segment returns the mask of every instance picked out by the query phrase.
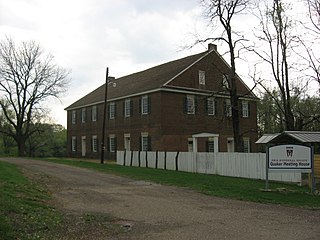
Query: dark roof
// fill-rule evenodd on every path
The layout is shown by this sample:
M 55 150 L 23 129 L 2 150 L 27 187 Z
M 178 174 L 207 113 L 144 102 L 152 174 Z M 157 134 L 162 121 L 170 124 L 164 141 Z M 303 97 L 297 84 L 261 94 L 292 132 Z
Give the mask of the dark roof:
M 288 137 L 298 142 L 303 143 L 319 143 L 320 141 L 320 132 L 299 131 L 284 131 L 283 133 L 279 134 L 280 133 L 272 134 L 266 134 L 261 137 L 256 143 L 259 144 L 276 143 L 288 138 Z
M 214 50 L 210 50 L 205 52 L 204 52 L 166 63 L 150 68 L 146 70 L 122 77 L 114 80 L 116 87 L 109 86 L 108 95 L 108 99 L 120 98 L 134 94 L 141 93 L 157 89 L 161 87 L 166 83 L 195 63 Z M 77 101 L 70 105 L 64 110 L 68 110 L 77 108 L 102 102 L 104 101 L 104 94 L 105 84 L 104 84 L 93 91 Z

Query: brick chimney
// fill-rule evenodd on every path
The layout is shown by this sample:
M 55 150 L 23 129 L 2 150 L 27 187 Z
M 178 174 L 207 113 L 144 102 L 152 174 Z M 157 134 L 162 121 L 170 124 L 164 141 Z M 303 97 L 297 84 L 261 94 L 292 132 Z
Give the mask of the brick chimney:
M 208 46 L 208 50 L 210 50 L 215 49 L 213 50 L 217 51 L 217 45 L 212 43 L 209 43 Z

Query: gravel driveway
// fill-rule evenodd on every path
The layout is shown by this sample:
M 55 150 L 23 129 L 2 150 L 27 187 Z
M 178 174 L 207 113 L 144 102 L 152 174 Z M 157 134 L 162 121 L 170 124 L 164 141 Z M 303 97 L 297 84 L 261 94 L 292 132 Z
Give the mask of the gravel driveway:
M 20 165 L 27 172 L 34 174 L 45 174 L 49 180 L 48 186 L 53 195 L 54 203 L 58 209 L 83 213 L 108 213 L 131 230 L 126 233 L 112 237 L 111 239 L 219 239 L 265 239 L 269 240 L 274 239 L 289 240 L 300 239 L 320 239 L 320 211 L 295 208 L 266 204 L 261 204 L 220 198 L 209 196 L 187 189 L 161 185 L 143 181 L 138 181 L 85 169 L 41 161 L 17 159 L 0 159 Z

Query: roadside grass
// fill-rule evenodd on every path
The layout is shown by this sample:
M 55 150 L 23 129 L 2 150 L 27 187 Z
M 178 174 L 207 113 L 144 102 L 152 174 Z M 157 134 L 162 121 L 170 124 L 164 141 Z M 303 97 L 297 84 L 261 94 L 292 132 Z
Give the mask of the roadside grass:
M 101 165 L 100 163 L 79 160 L 53 159 L 40 159 L 52 162 L 91 169 L 104 172 L 127 177 L 138 180 L 150 181 L 161 184 L 190 188 L 208 195 L 254 202 L 286 205 L 298 207 L 306 207 L 316 209 L 320 209 L 320 196 L 317 196 L 310 194 L 310 189 L 304 186 L 299 186 L 294 184 L 290 184 L 275 182 L 269 182 L 269 187 L 272 191 L 262 191 L 265 187 L 265 181 L 261 180 L 257 180 L 222 176 L 171 171 L 158 169 L 131 167 L 127 167 L 111 163 Z
M 45 203 L 49 198 L 49 194 L 38 184 L 28 181 L 21 172 L 15 165 L 3 162 L 0 161 L 0 239 L 4 240 L 19 239 L 48 239 L 47 232 L 57 228 L 61 221 L 61 215 Z
M 94 239 L 97 234 L 105 237 L 110 236 L 114 236 L 125 232 L 119 224 L 114 223 L 113 217 L 107 214 L 89 213 L 65 212 L 58 211 L 47 202 L 52 198 L 50 194 L 45 187 L 42 180 L 31 181 L 27 179 L 16 165 L 0 161 L 0 239 L 5 240 L 20 239 L 18 240 L 51 239 L 90 239 Z

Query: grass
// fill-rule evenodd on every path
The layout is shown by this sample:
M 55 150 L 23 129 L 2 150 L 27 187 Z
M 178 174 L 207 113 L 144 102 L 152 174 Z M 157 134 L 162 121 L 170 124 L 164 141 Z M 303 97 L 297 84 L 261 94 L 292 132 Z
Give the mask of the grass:
M 8 163 L 0 162 L 0 239 L 4 240 L 15 239 L 42 239 L 46 236 L 48 232 L 56 228 L 61 223 L 61 215 L 55 211 L 55 209 L 47 205 L 46 202 L 50 196 L 40 185 L 31 182 L 27 180 L 16 166 Z
M 106 164 L 102 165 L 98 163 L 85 161 L 58 159 L 46 159 L 47 161 L 74 166 L 87 168 L 95 170 L 127 177 L 134 179 L 150 181 L 157 183 L 181 187 L 185 187 L 193 189 L 208 195 L 223 197 L 228 198 L 256 202 L 278 204 L 299 207 L 306 207 L 318 209 L 320 208 L 320 196 L 310 195 L 310 190 L 306 187 L 298 186 L 294 184 L 290 184 L 270 182 L 268 187 L 274 191 L 266 192 L 260 190 L 265 188 L 265 181 L 221 176 L 215 175 L 197 174 L 156 169 L 131 167 L 126 167 L 114 164 Z

